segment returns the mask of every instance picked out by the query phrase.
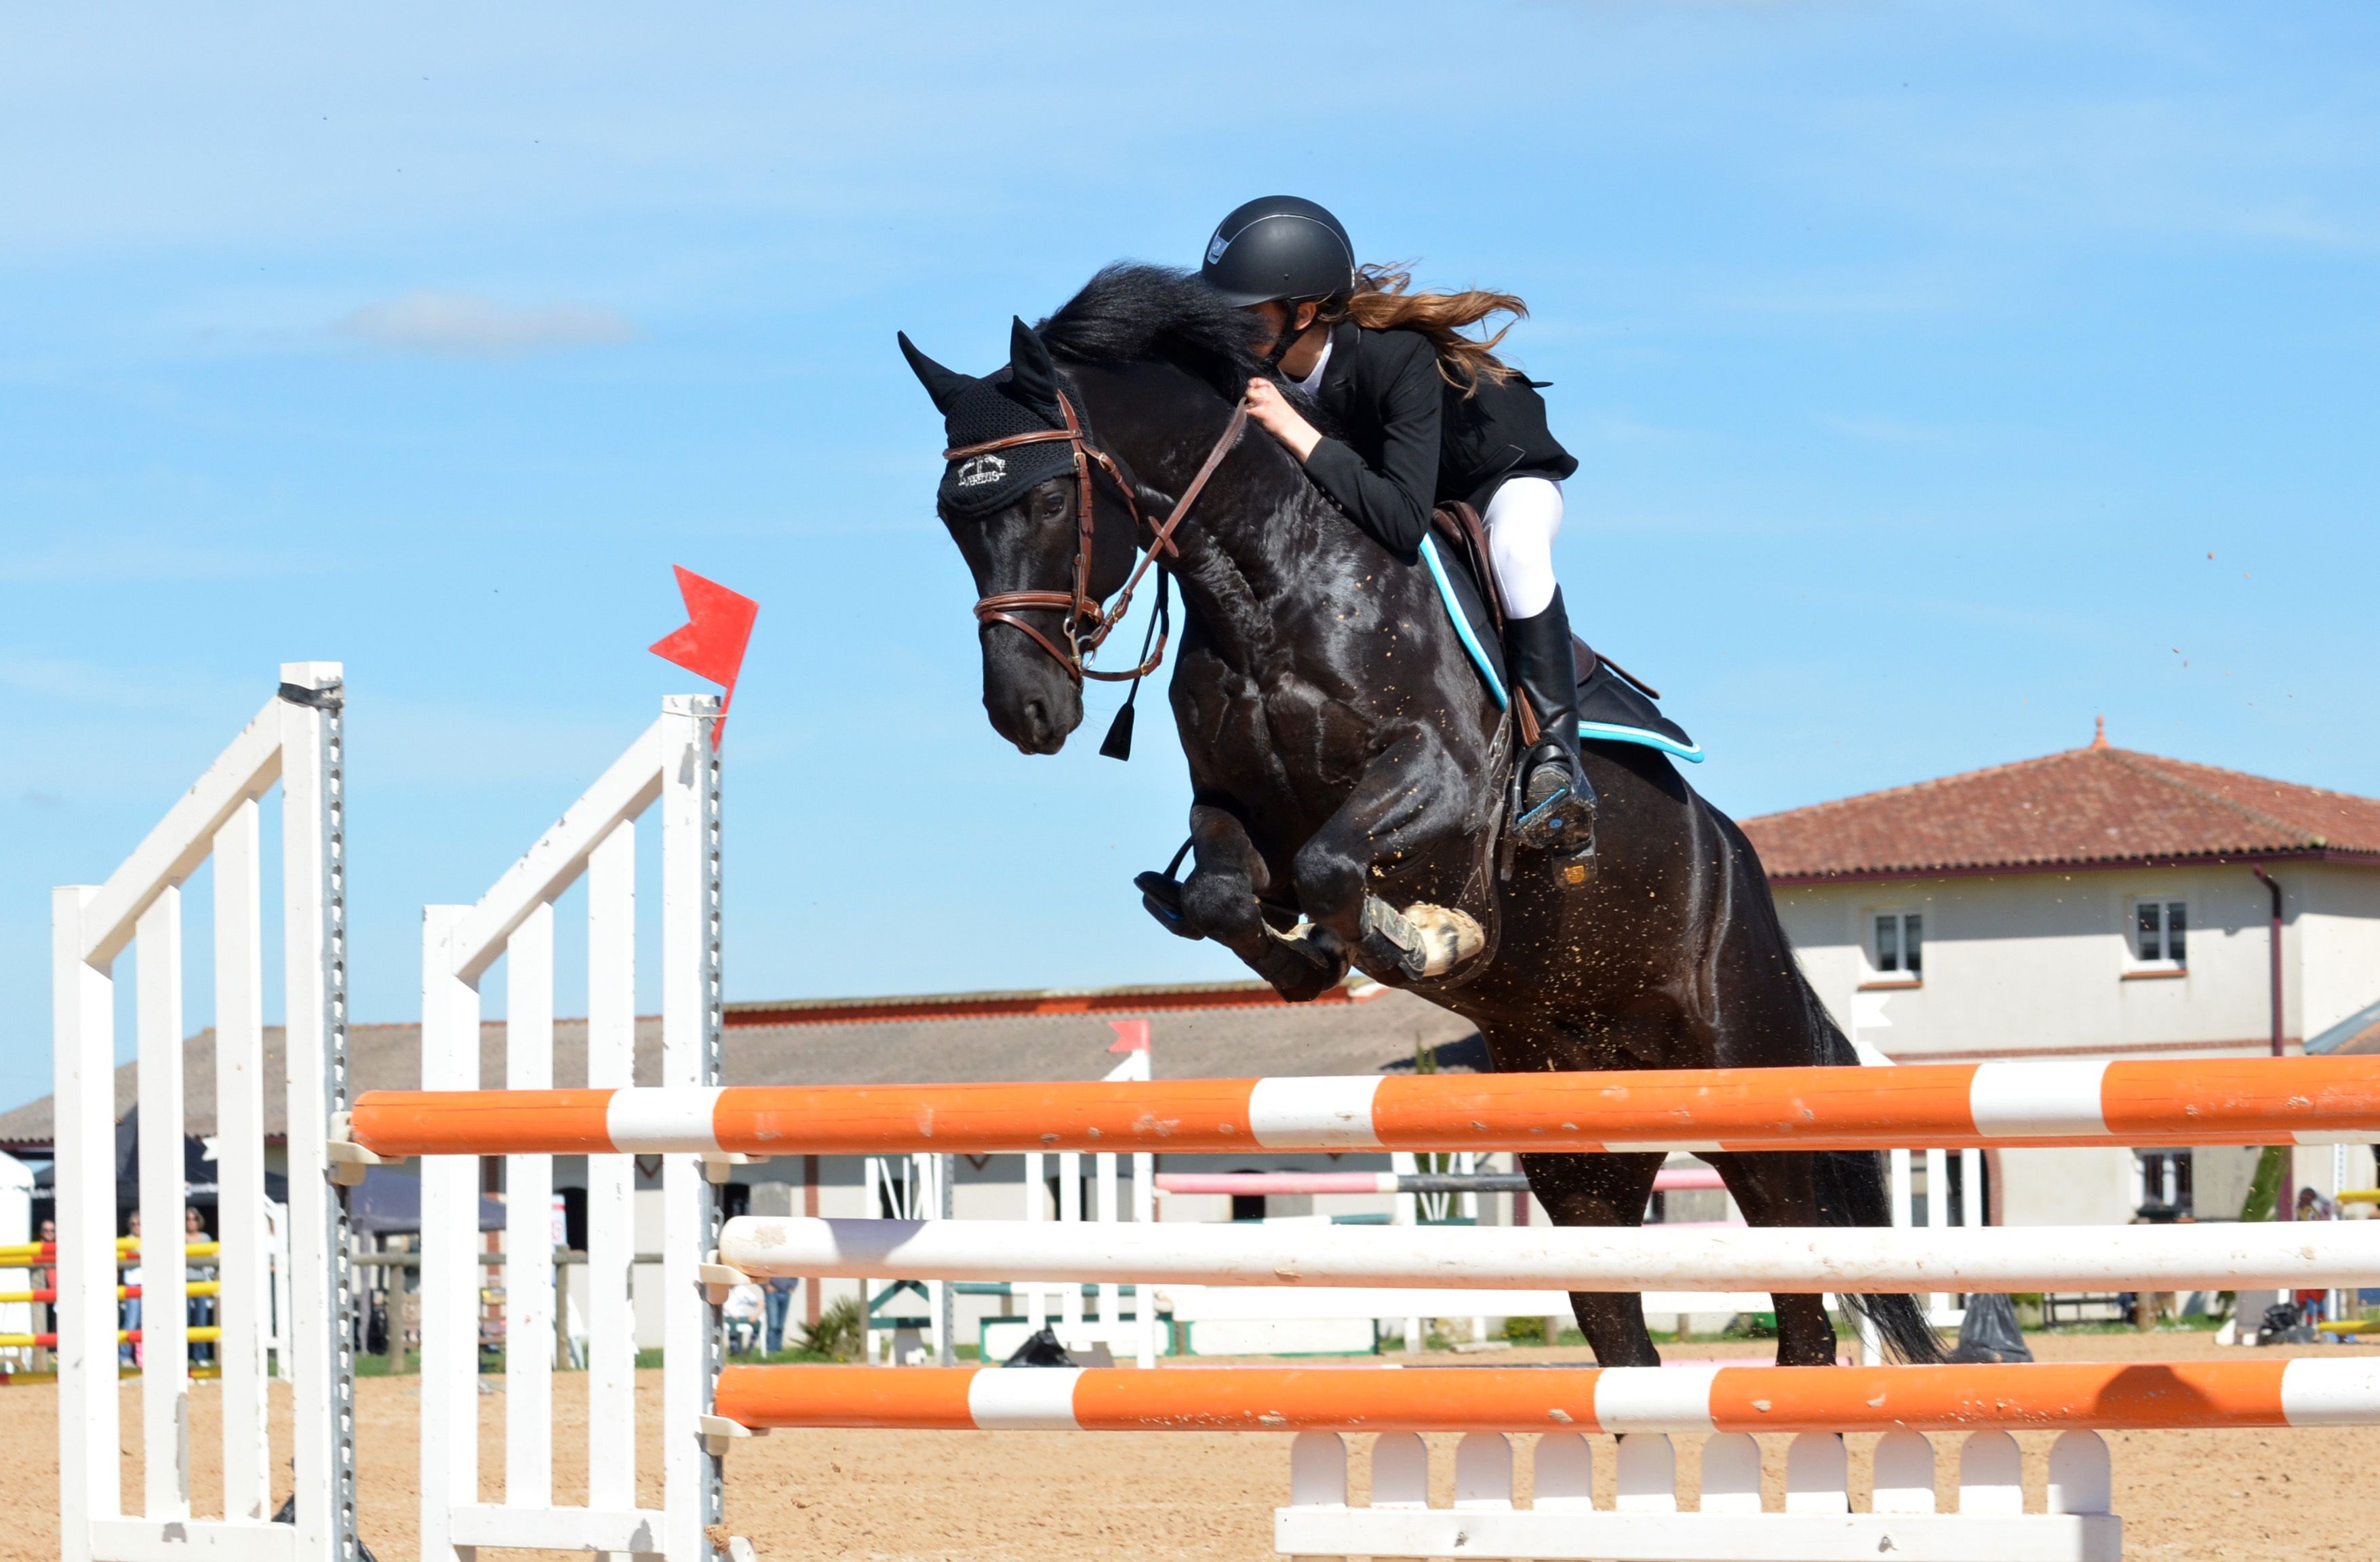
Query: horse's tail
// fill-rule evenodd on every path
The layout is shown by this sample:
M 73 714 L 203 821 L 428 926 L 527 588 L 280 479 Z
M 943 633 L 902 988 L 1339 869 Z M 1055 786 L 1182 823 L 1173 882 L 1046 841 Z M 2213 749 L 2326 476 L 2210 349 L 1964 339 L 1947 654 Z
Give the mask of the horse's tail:
M 1817 1199 L 1823 1222 L 1832 1226 L 1888 1227 L 1893 1223 L 1887 1158 L 1882 1151 L 1825 1151 L 1814 1153 Z M 1914 1363 L 1940 1362 L 1948 1358 L 1917 1298 L 1907 1294 L 1842 1294 L 1841 1301 L 1850 1311 L 1873 1326 L 1887 1353 L 1897 1361 Z M 1821 1037 L 1828 1062 L 1840 1066 L 1861 1066 L 1857 1052 L 1831 1018 L 1805 979 L 1799 980 L 1814 1032 Z
M 1830 1226 L 1889 1226 L 1890 1212 L 1885 1156 L 1878 1151 L 1827 1151 L 1815 1153 L 1817 1195 L 1823 1219 Z M 1843 1294 L 1840 1300 L 1850 1311 L 1874 1326 L 1888 1354 L 1899 1362 L 1917 1363 L 1938 1362 L 1947 1359 L 1941 1341 L 1931 1327 L 1916 1297 L 1907 1294 Z

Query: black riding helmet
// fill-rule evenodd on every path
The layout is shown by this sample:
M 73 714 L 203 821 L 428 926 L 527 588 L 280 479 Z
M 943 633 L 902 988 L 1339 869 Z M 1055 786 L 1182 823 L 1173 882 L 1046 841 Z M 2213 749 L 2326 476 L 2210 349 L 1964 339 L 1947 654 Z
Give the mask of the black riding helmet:
M 1346 292 L 1352 286 L 1355 263 L 1352 244 L 1343 226 L 1328 210 L 1314 202 L 1292 196 L 1270 196 L 1242 204 L 1222 220 L 1207 248 L 1200 278 L 1234 305 L 1243 308 L 1264 302 L 1324 298 Z

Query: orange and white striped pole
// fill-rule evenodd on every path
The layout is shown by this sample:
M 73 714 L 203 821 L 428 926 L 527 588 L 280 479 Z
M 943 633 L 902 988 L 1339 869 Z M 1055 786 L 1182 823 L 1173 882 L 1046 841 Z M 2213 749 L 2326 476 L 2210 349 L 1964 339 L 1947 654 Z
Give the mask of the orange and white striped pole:
M 890 1372 L 858 1366 L 726 1366 L 717 1385 L 716 1414 L 748 1428 L 948 1430 L 1740 1433 L 1870 1432 L 1891 1430 L 2269 1428 L 2380 1424 L 2380 1362 L 2292 1361 L 1789 1368 L 1466 1369 L 1281 1368 L 1197 1370 L 918 1368 Z
M 2131 1061 L 2025 1060 L 1966 1065 L 1145 1082 L 365 1093 L 355 1105 L 349 1128 L 355 1143 L 379 1156 L 624 1153 L 859 1154 L 1150 1150 L 1185 1152 L 1391 1150 L 1562 1152 L 1811 1150 L 2002 1145 L 2164 1145 L 2352 1142 L 2380 1140 L 2380 1057 Z

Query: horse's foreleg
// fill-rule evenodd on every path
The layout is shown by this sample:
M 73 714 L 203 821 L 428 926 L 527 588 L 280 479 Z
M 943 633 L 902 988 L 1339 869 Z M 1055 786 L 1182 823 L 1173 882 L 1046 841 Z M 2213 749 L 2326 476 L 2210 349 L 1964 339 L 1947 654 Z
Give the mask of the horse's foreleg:
M 1318 929 L 1302 938 L 1288 938 L 1275 931 L 1263 916 L 1259 896 L 1269 885 L 1269 871 L 1241 821 L 1227 810 L 1208 805 L 1196 805 L 1190 816 L 1196 865 L 1182 886 L 1183 918 L 1190 929 L 1232 950 L 1289 1001 L 1307 1001 L 1336 986 L 1348 970 L 1345 951 L 1327 932 Z
M 1816 1193 L 1815 1162 L 1809 1155 L 1786 1153 L 1748 1156 L 1716 1154 L 1709 1156 L 1750 1226 L 1815 1228 L 1825 1224 Z M 1838 1339 L 1820 1294 L 1772 1294 L 1779 1329 L 1777 1359 L 1779 1365 L 1831 1365 L 1835 1362 Z
M 1298 850 L 1293 866 L 1300 906 L 1314 923 L 1336 935 L 1360 970 L 1390 985 L 1441 975 L 1485 946 L 1484 931 L 1472 916 L 1459 910 L 1416 903 L 1402 912 L 1371 891 L 1376 866 L 1411 859 L 1464 829 L 1469 823 L 1466 787 L 1459 769 L 1429 734 L 1419 734 L 1392 745 L 1373 760 L 1342 807 Z
M 1533 1193 L 1560 1226 L 1639 1226 L 1663 1156 L 1656 1154 L 1591 1155 L 1524 1156 L 1519 1158 Z M 1645 1325 L 1641 1295 L 1631 1292 L 1572 1292 L 1572 1306 L 1599 1367 L 1658 1366 L 1660 1360 Z

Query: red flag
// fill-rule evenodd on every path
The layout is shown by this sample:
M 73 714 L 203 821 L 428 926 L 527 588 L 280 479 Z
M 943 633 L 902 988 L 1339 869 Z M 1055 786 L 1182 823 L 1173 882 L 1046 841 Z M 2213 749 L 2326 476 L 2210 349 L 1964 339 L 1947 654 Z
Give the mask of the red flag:
M 722 686 L 721 718 L 712 730 L 714 750 L 722 737 L 725 719 L 758 611 L 757 602 L 680 566 L 674 567 L 689 622 L 649 648 L 657 656 Z
M 1151 1023 L 1146 1019 L 1111 1020 L 1107 1022 L 1117 1034 L 1117 1040 L 1107 1049 L 1111 1053 L 1148 1052 L 1151 1047 Z

